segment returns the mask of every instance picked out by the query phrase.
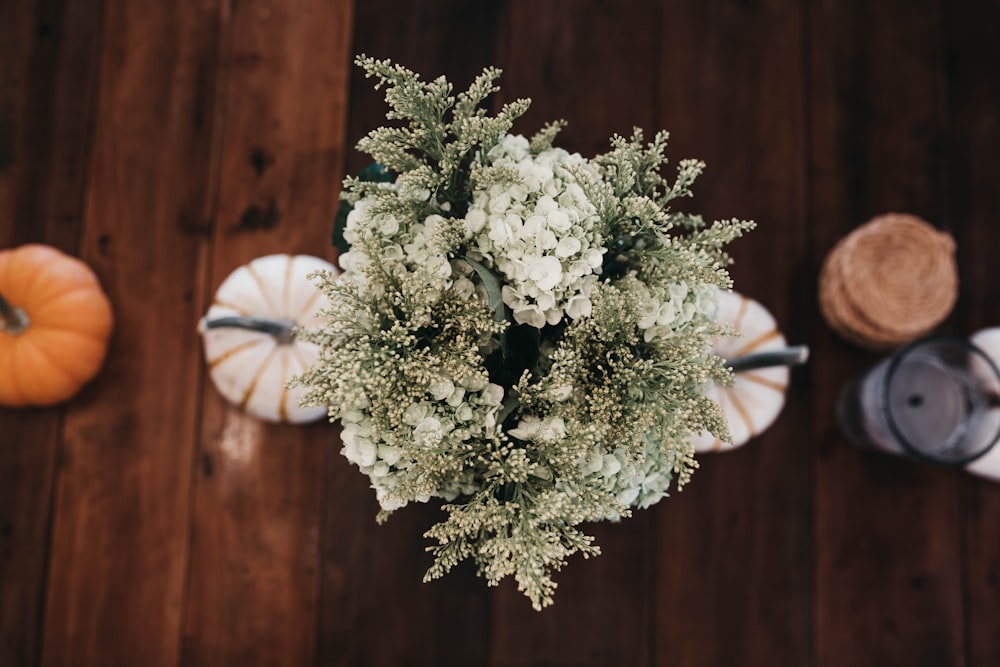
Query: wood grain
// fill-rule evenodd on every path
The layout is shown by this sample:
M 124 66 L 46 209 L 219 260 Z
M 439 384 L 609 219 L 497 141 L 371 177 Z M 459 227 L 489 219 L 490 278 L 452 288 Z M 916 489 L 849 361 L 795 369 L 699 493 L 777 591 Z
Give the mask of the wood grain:
M 803 36 L 801 8 L 777 1 L 753 3 L 713 2 L 672 3 L 660 21 L 659 84 L 660 124 L 672 131 L 672 154 L 677 158 L 697 157 L 708 163 L 706 172 L 695 184 L 692 202 L 678 202 L 678 207 L 702 212 L 708 220 L 737 217 L 756 220 L 758 228 L 730 247 L 736 263 L 731 269 L 739 292 L 762 303 L 774 316 L 790 343 L 810 343 L 808 325 L 814 306 L 801 260 L 808 247 L 804 168 L 805 105 L 801 89 Z M 736 452 L 704 456 L 689 486 L 656 508 L 657 571 L 654 657 L 657 665 L 808 664 L 810 660 L 811 614 L 811 449 L 800 435 L 809 429 L 808 405 L 802 398 L 810 385 L 802 369 L 795 369 L 782 414 L 769 430 Z
M 90 143 L 97 52 L 100 41 L 100 2 L 27 2 L 0 4 L 0 112 L 0 249 L 32 242 L 47 243 L 75 255 L 82 221 L 86 158 Z M 64 407 L 15 411 L 0 409 L 0 611 L 0 664 L 37 664 L 40 654 L 53 494 Z
M 819 667 L 882 664 L 932 665 L 965 663 L 962 629 L 964 618 L 961 583 L 956 472 L 858 452 L 839 435 L 833 414 L 837 390 L 878 358 L 856 352 L 822 328 L 817 329 L 813 401 L 821 452 L 816 470 L 816 663 Z M 946 165 L 940 150 L 947 128 L 940 6 L 937 2 L 908 3 L 816 2 L 809 5 L 812 204 L 815 262 L 819 262 L 839 237 L 878 213 L 901 210 L 940 224 L 946 199 L 942 178 Z
M 568 123 L 556 142 L 564 149 L 590 157 L 608 151 L 613 134 L 630 135 L 634 127 L 644 127 L 651 137 L 655 130 L 655 23 L 647 20 L 640 28 L 630 25 L 635 16 L 655 16 L 656 3 L 640 0 L 612 4 L 589 1 L 581 2 L 562 1 L 545 3 L 510 2 L 499 34 L 497 63 L 505 72 L 497 105 L 525 97 L 533 99 L 531 109 L 515 124 L 514 132 L 530 137 L 547 123 L 564 118 Z M 554 578 L 558 585 L 555 605 L 537 613 L 511 582 L 504 582 L 493 597 L 491 663 L 498 665 L 648 665 L 651 606 L 644 600 L 654 585 L 652 577 L 651 521 L 649 512 L 637 511 L 634 517 L 617 524 L 584 525 L 583 531 L 594 536 L 603 553 L 600 557 L 586 560 L 575 555 Z M 526 44 L 536 45 L 532 50 L 519 47 Z M 629 104 L 623 109 L 620 101 L 627 99 Z
M 188 333 L 196 317 L 195 304 L 204 284 L 205 235 L 190 221 L 204 215 L 209 203 L 207 148 L 214 128 L 203 117 L 203 100 L 211 97 L 217 38 L 217 8 L 200 1 L 144 7 L 128 2 L 108 2 L 104 5 L 97 117 L 88 173 L 81 255 L 98 273 L 115 308 L 116 326 L 106 366 L 98 380 L 68 409 L 56 499 L 42 663 L 49 665 L 172 665 L 177 664 L 185 571 L 188 554 L 190 487 L 195 427 L 200 402 L 197 340 Z
M 264 423 L 228 404 L 206 383 L 192 521 L 192 546 L 185 618 L 184 664 L 194 665 L 310 664 L 315 660 L 325 459 L 330 428 L 324 421 L 307 427 Z M 220 106 L 224 117 L 218 137 L 218 201 L 214 224 L 210 287 L 213 291 L 233 269 L 259 256 L 276 253 L 305 254 L 333 259 L 329 238 L 344 155 L 343 128 L 346 121 L 346 88 L 352 3 L 302 0 L 232 5 L 234 12 L 227 16 L 220 71 L 224 72 Z M 210 298 L 208 294 L 200 302 L 204 310 Z
M 81 257 L 94 268 L 112 299 L 117 323 L 107 364 L 97 379 L 64 407 L 0 412 L 0 666 L 13 665 L 493 665 L 963 665 L 987 667 L 1000 663 L 1000 541 L 996 537 L 1000 487 L 964 473 L 859 453 L 838 432 L 834 408 L 839 388 L 878 359 L 832 335 L 815 306 L 819 265 L 836 240 L 877 213 L 901 211 L 923 216 L 956 237 L 961 281 L 959 306 L 941 330 L 961 335 L 1000 323 L 1000 283 L 992 253 L 998 243 L 1000 9 L 995 2 L 781 0 L 554 0 L 550 2 L 433 0 L 181 0 L 149 4 L 123 0 L 0 0 L 0 248 L 42 241 Z M 671 159 L 702 158 L 709 168 L 683 206 L 712 218 L 753 217 L 760 227 L 732 246 L 737 289 L 771 309 L 789 341 L 811 346 L 811 363 L 793 372 L 787 403 L 777 423 L 737 452 L 705 456 L 689 487 L 623 523 L 592 526 L 604 555 L 571 560 L 559 574 L 555 606 L 536 613 L 509 580 L 491 590 L 468 563 L 429 585 L 420 581 L 430 563 L 423 532 L 442 516 L 436 503 L 410 505 L 379 526 L 369 481 L 341 455 L 337 426 L 285 427 L 258 422 L 223 402 L 207 377 L 195 325 L 223 277 L 259 255 L 284 252 L 336 257 L 328 242 L 342 177 L 369 164 L 353 145 L 385 119 L 384 99 L 349 61 L 357 52 L 395 60 L 429 79 L 443 74 L 462 89 L 488 64 L 505 69 L 493 105 L 529 96 L 534 104 L 514 130 L 528 134 L 556 117 L 570 121 L 558 143 L 588 156 L 604 151 L 612 132 L 669 130 Z
M 401 3 L 396 0 L 369 0 L 356 5 L 353 39 L 353 54 L 392 60 L 419 74 L 424 81 L 444 76 L 459 90 L 465 89 L 484 68 L 495 64 L 496 33 L 503 3 L 496 0 L 488 0 L 472 3 L 455 0 L 428 0 L 417 3 Z M 386 105 L 384 101 L 384 91 L 374 91 L 374 80 L 366 79 L 362 71 L 352 65 L 350 81 L 350 109 L 346 139 L 350 148 L 347 158 L 347 174 L 357 174 L 371 163 L 371 158 L 355 149 L 356 143 L 371 130 L 385 124 Z
M 1000 81 L 992 74 L 1000 55 L 1000 5 L 988 1 L 958 5 L 944 4 L 948 107 L 952 145 L 942 143 L 947 167 L 945 220 L 956 236 L 960 274 L 960 297 L 956 313 L 956 332 L 965 335 L 1000 324 L 1000 282 L 996 276 L 993 251 L 1000 246 L 1000 226 L 996 223 L 1000 206 L 1000 193 L 990 175 L 1000 172 L 1000 129 L 996 115 L 996 100 L 1000 98 Z M 995 529 L 996 517 L 1000 515 L 1000 485 L 971 476 L 958 481 L 961 487 L 963 603 L 967 615 L 964 636 L 969 663 L 974 666 L 1000 664 L 1000 636 L 996 633 L 997 611 L 1000 607 L 1000 540 Z
M 331 438 L 326 475 L 328 485 L 324 529 L 324 568 L 319 657 L 322 664 L 379 665 L 416 664 L 452 665 L 485 664 L 489 644 L 488 591 L 468 566 L 457 568 L 452 577 L 426 584 L 421 579 L 432 561 L 423 551 L 428 544 L 422 533 L 444 517 L 437 502 L 413 504 L 393 514 L 382 526 L 374 521 L 379 508 L 367 479 L 340 454 L 340 442 Z M 356 4 L 353 53 L 393 60 L 421 74 L 426 81 L 444 74 L 460 91 L 492 61 L 497 3 L 472 3 L 450 0 L 402 4 L 383 0 Z M 352 147 L 369 131 L 385 122 L 384 91 L 373 91 L 373 81 L 351 66 L 351 109 L 347 123 L 348 173 L 358 173 L 372 161 Z M 367 641 L 359 640 L 357 628 L 377 628 Z M 463 30 L 452 29 L 459 22 Z
M 0 589 L 3 593 L 0 603 L 0 664 L 37 664 L 42 634 L 40 624 L 43 608 L 52 493 L 62 412 L 59 407 L 17 413 L 12 410 L 0 410 L 0 428 L 4 434 L 0 448 L 0 478 L 7 480 L 0 488 Z

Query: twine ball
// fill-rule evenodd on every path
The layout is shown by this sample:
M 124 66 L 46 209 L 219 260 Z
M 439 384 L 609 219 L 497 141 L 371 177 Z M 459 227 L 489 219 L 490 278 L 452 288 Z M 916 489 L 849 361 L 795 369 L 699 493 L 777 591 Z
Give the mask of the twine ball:
M 831 328 L 844 338 L 866 349 L 882 351 L 907 343 L 929 333 L 949 315 L 957 299 L 958 275 L 955 259 L 955 243 L 952 237 L 912 214 L 890 213 L 875 218 L 854 230 L 834 247 L 825 260 L 819 277 L 819 300 L 821 312 Z

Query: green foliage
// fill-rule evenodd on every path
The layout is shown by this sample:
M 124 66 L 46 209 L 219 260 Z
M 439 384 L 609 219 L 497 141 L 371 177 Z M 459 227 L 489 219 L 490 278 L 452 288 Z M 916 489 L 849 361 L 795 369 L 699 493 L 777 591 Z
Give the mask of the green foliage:
M 344 200 L 339 207 L 334 222 L 332 244 L 341 254 L 349 251 L 350 246 L 344 238 L 343 233 L 348 215 L 353 205 L 350 201 Z M 356 185 L 351 189 L 358 190 L 361 186 L 361 182 L 372 183 L 389 183 L 395 178 L 392 172 L 378 163 L 372 163 L 361 172 L 357 179 L 350 179 Z
M 729 372 L 709 350 L 712 338 L 725 332 L 714 320 L 714 290 L 729 287 L 725 245 L 753 226 L 737 220 L 705 224 L 697 214 L 672 211 L 672 201 L 691 196 L 691 185 L 705 167 L 697 160 L 680 161 L 673 182 L 663 177 L 668 134 L 660 131 L 649 143 L 637 128 L 629 138 L 613 136 L 609 152 L 587 161 L 553 146 L 563 121 L 548 124 L 529 141 L 508 133 L 530 102 L 518 99 L 489 116 L 483 104 L 497 89 L 498 69 L 488 68 L 461 94 L 442 77 L 429 82 L 399 65 L 362 56 L 355 61 L 385 94 L 391 126 L 375 129 L 358 144 L 376 163 L 372 170 L 345 181 L 343 216 L 338 216 L 344 277 L 316 279 L 330 300 L 324 328 L 303 334 L 320 347 L 320 360 L 297 380 L 308 388 L 306 403 L 331 406 L 331 418 L 343 421 L 344 454 L 370 478 L 383 509 L 380 519 L 409 502 L 443 498 L 446 518 L 426 532 L 435 561 L 426 578 L 437 578 L 468 558 L 491 586 L 511 575 L 536 609 L 551 603 L 556 585 L 551 576 L 574 554 L 597 556 L 599 549 L 580 527 L 586 522 L 622 518 L 663 498 L 670 486 L 682 487 L 696 467 L 690 437 L 703 430 L 728 437 L 720 409 L 704 395 L 707 382 L 726 382 Z M 530 224 L 539 230 L 525 239 L 516 235 Z
M 418 190 L 428 190 L 433 200 L 454 205 L 466 202 L 471 195 L 468 170 L 473 161 L 483 159 L 482 147 L 492 147 L 512 128 L 513 122 L 527 110 L 530 100 L 520 99 L 504 105 L 495 117 L 489 117 L 480 105 L 492 93 L 498 90 L 494 83 L 501 73 L 497 68 L 487 68 L 473 83 L 468 90 L 455 97 L 452 93 L 452 85 L 440 77 L 429 83 L 423 83 L 418 75 L 405 68 L 387 61 L 360 56 L 355 61 L 365 72 L 367 76 L 377 78 L 376 88 L 386 87 L 385 99 L 390 108 L 387 119 L 405 121 L 402 126 L 377 128 L 359 142 L 358 148 L 389 169 L 404 176 L 413 171 L 424 169 L 412 185 Z

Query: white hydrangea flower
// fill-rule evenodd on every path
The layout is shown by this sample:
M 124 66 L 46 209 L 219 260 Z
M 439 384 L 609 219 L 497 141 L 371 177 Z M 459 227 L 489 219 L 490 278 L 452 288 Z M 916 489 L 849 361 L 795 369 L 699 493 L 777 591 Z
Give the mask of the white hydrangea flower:
M 624 449 L 619 448 L 607 453 L 599 446 L 580 459 L 578 463 L 582 476 L 601 479 L 604 487 L 615 495 L 616 499 L 624 506 L 643 509 L 653 505 L 667 495 L 672 479 L 673 461 L 664 458 L 660 446 L 646 439 L 641 463 L 637 464 L 629 460 Z M 618 520 L 619 516 L 615 514 L 604 518 Z
M 391 495 L 391 487 L 384 486 L 379 484 L 373 484 L 376 494 L 376 498 L 381 508 L 385 511 L 394 511 L 402 508 L 409 504 L 407 500 Z
M 403 419 L 404 423 L 414 427 L 421 423 L 429 416 L 433 414 L 433 406 L 427 402 L 421 402 L 419 403 L 412 403 L 405 409 Z
M 431 384 L 429 388 L 429 392 L 436 401 L 443 401 L 450 397 L 454 391 L 455 387 L 451 380 L 443 376 Z
M 564 420 L 560 417 L 548 417 L 541 421 L 539 428 L 538 436 L 541 441 L 548 443 L 556 442 L 565 438 L 567 434 L 567 428 Z
M 459 104 L 426 126 L 447 144 L 429 156 L 420 133 L 374 133 L 365 140 L 369 153 L 389 166 L 394 183 L 344 182 L 351 207 L 342 233 L 351 248 L 340 256 L 341 286 L 327 282 L 329 325 L 312 337 L 323 349 L 319 365 L 306 373 L 310 400 L 341 420 L 342 454 L 367 477 L 384 512 L 434 497 L 457 502 L 427 536 L 438 542 L 430 577 L 438 577 L 464 557 L 474 559 L 481 572 L 503 574 L 516 562 L 518 581 L 538 608 L 551 602 L 548 572 L 564 554 L 589 550 L 576 532 L 582 521 L 619 518 L 633 507 L 647 507 L 664 497 L 671 482 L 685 483 L 693 464 L 685 435 L 672 430 L 718 422 L 718 415 L 689 399 L 717 369 L 705 352 L 719 298 L 703 263 L 745 224 L 734 222 L 705 229 L 693 243 L 671 232 L 667 200 L 683 192 L 701 167 L 693 161 L 682 162 L 673 187 L 659 177 L 665 133 L 647 145 L 638 129 L 632 139 L 613 137 L 612 151 L 591 161 L 550 146 L 559 123 L 544 129 L 533 145 L 523 136 L 496 136 L 495 127 L 509 127 L 524 104 L 518 102 L 491 121 Z M 395 71 L 383 80 L 401 95 L 397 118 L 407 118 L 410 103 L 422 116 L 410 118 L 423 125 L 427 100 L 415 78 L 400 89 Z M 695 355 L 680 378 L 662 370 L 679 349 Z M 606 252 L 604 235 L 613 238 L 614 270 L 602 276 Z M 368 73 L 388 72 L 387 65 L 365 59 Z
M 679 329 L 695 321 L 714 320 L 717 311 L 719 296 L 718 288 L 708 285 L 690 286 L 684 283 L 672 283 L 665 288 L 656 291 L 645 285 L 640 288 L 643 304 L 637 324 L 646 342 L 675 335 Z
M 416 498 L 400 498 L 395 490 L 401 477 L 412 464 L 412 459 L 406 457 L 404 443 L 423 447 L 435 447 L 456 434 L 468 439 L 496 436 L 496 416 L 502 406 L 504 391 L 501 386 L 491 383 L 480 376 L 473 376 L 458 384 L 450 378 L 440 377 L 428 386 L 428 400 L 413 401 L 403 410 L 401 427 L 392 434 L 383 433 L 376 435 L 364 404 L 339 406 L 339 416 L 343 426 L 341 438 L 343 445 L 342 454 L 369 477 L 382 510 L 390 511 L 404 507 L 409 500 L 426 501 L 432 496 L 452 500 L 460 495 L 468 495 L 478 490 L 478 483 L 473 470 L 464 471 L 429 495 Z M 548 427 L 558 429 L 558 424 Z M 403 439 L 397 445 L 396 438 Z
M 504 276 L 505 284 L 501 294 L 505 304 L 513 310 L 515 322 L 539 328 L 562 321 L 564 316 L 573 319 L 590 315 L 589 290 L 601 269 L 605 250 L 598 229 L 596 211 L 577 181 L 573 169 L 585 172 L 593 167 L 578 155 L 554 147 L 532 157 L 526 137 L 509 135 L 487 156 L 493 164 L 503 164 L 515 169 L 522 180 L 510 188 L 494 184 L 488 191 L 475 193 L 464 221 L 474 251 Z
M 413 433 L 415 441 L 420 445 L 431 446 L 439 444 L 443 438 L 444 434 L 444 426 L 440 420 L 434 417 L 425 417 L 414 429 Z
M 402 454 L 402 450 L 398 447 L 391 446 L 384 444 L 378 445 L 377 454 L 380 460 L 388 466 L 391 466 L 398 462 Z
M 541 425 L 541 421 L 538 417 L 529 415 L 519 420 L 518 425 L 514 428 L 508 431 L 509 435 L 524 441 L 529 441 L 534 439 L 538 432 Z
M 502 403 L 504 394 L 504 390 L 502 386 L 492 383 L 488 383 L 482 390 L 482 399 L 485 404 L 490 406 L 499 407 Z

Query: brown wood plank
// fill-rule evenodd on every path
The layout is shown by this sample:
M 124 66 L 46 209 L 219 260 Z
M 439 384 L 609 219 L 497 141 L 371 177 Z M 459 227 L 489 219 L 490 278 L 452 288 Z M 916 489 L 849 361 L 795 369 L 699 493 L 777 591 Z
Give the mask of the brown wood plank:
M 850 348 L 820 324 L 815 341 L 812 402 L 820 452 L 816 469 L 816 664 L 820 667 L 884 664 L 929 665 L 966 664 L 958 525 L 957 472 L 854 451 L 838 432 L 833 413 L 838 388 L 879 358 Z M 839 238 L 874 215 L 889 211 L 907 211 L 940 225 L 949 199 L 944 187 L 947 164 L 939 147 L 948 129 L 940 2 L 809 2 L 811 216 L 815 224 L 814 253 L 818 263 Z
M 40 637 L 39 620 L 44 600 L 44 582 L 50 503 L 59 433 L 60 409 L 18 410 L 0 408 L 0 513 L 0 664 L 25 665 L 37 663 Z M 14 247 L 28 240 L 15 224 L 18 202 L 25 197 L 25 172 L 29 169 L 32 156 L 26 149 L 27 119 L 30 113 L 30 91 L 27 82 L 32 75 L 30 54 L 35 43 L 32 4 L 0 4 L 0 61 L 8 64 L 0 70 L 0 248 Z
M 672 132 L 672 155 L 678 158 L 696 157 L 707 162 L 707 170 L 694 187 L 694 199 L 680 206 L 703 213 L 707 220 L 736 217 L 755 220 L 759 227 L 730 246 L 735 262 L 731 269 L 737 291 L 762 303 L 774 315 L 789 343 L 809 343 L 809 318 L 816 308 L 809 284 L 811 267 L 802 263 L 808 250 L 809 222 L 806 213 L 804 158 L 803 36 L 801 7 L 778 1 L 747 3 L 716 1 L 671 3 L 660 20 L 659 85 L 660 124 Z M 812 631 L 811 494 L 807 371 L 795 370 L 782 414 L 768 430 L 736 451 L 703 455 L 690 486 L 657 508 L 655 663 L 661 665 L 809 664 Z
M 101 71 L 93 145 L 89 161 L 81 256 L 94 267 L 111 298 L 117 323 L 107 363 L 99 379 L 73 403 L 67 414 L 56 498 L 42 662 L 48 665 L 174 665 L 178 662 L 193 453 L 192 441 L 198 413 L 198 342 L 191 332 L 197 318 L 196 303 L 204 287 L 203 265 L 207 248 L 204 220 L 211 200 L 208 174 L 219 8 L 215 3 L 181 2 L 152 5 L 110 1 L 103 8 Z
M 32 240 L 48 243 L 72 254 L 78 244 L 82 197 L 91 129 L 101 30 L 102 0 L 71 3 L 60 0 L 36 0 L 32 2 L 5 3 L 0 12 L 0 31 L 0 42 L 5 70 L 0 86 L 0 206 L 5 213 L 0 234 L 13 234 L 9 240 L 0 235 L 0 244 L 21 243 Z
M 630 135 L 634 127 L 643 127 L 651 138 L 656 130 L 656 2 L 634 0 L 612 4 L 600 2 L 510 2 L 498 41 L 497 65 L 504 70 L 499 103 L 525 97 L 532 98 L 532 106 L 513 130 L 529 137 L 547 122 L 563 119 L 569 123 L 556 140 L 560 147 L 591 157 L 609 150 L 612 134 Z M 536 613 L 511 580 L 503 583 L 493 597 L 491 663 L 498 665 L 649 665 L 650 606 L 647 601 L 653 586 L 651 512 L 637 511 L 623 522 L 585 526 L 584 530 L 593 535 L 604 553 L 595 559 L 573 557 L 554 578 L 558 585 L 552 606 Z
M 0 72 L 0 249 L 39 241 L 75 254 L 82 213 L 85 156 L 89 145 L 101 3 L 25 2 L 0 4 L 0 62 L 6 63 Z M 51 508 L 63 406 L 24 410 L 0 409 L 0 601 L 0 665 L 33 665 L 39 661 Z
M 1000 283 L 991 254 L 998 245 L 1000 7 L 995 2 L 780 0 L 511 1 L 189 0 L 142 4 L 125 0 L 0 0 L 0 249 L 31 241 L 53 244 L 91 263 L 111 296 L 118 321 L 107 366 L 97 380 L 64 407 L 0 412 L 0 665 L 113 665 L 342 664 L 355 665 L 971 665 L 1000 665 L 1000 541 L 996 536 L 1000 486 L 962 473 L 858 453 L 837 431 L 833 407 L 839 387 L 878 359 L 834 337 L 816 313 L 816 277 L 823 256 L 840 237 L 878 212 L 911 211 L 953 232 L 958 243 L 961 293 L 955 316 L 941 329 L 962 335 L 1000 323 Z M 589 156 L 605 149 L 611 132 L 670 130 L 670 158 L 698 157 L 709 163 L 687 206 L 713 217 L 754 217 L 761 227 L 733 246 L 737 288 L 771 308 L 791 342 L 809 342 L 813 360 L 796 373 L 784 413 L 768 432 L 737 452 L 704 456 L 689 488 L 625 522 L 592 527 L 605 554 L 571 561 L 559 575 L 555 606 L 537 613 L 509 581 L 490 590 L 467 563 L 439 582 L 420 583 L 429 562 L 422 532 L 441 516 L 436 503 L 406 507 L 380 527 L 369 481 L 342 457 L 336 425 L 280 426 L 260 423 L 224 403 L 207 378 L 195 326 L 215 288 L 232 269 L 260 255 L 283 251 L 335 257 L 328 239 L 342 176 L 368 165 L 353 143 L 384 120 L 385 102 L 348 60 L 359 52 L 394 59 L 429 78 L 443 74 L 462 88 L 487 64 L 504 67 L 502 102 L 529 95 L 535 104 L 515 130 L 529 134 L 547 119 L 568 119 L 560 144 Z
M 502 3 L 498 0 L 486 0 L 472 3 L 459 0 L 428 0 L 417 3 L 402 3 L 397 0 L 367 0 L 357 3 L 353 32 L 353 54 L 363 54 L 380 59 L 390 59 L 419 74 L 426 81 L 444 75 L 458 91 L 465 89 L 484 68 L 495 64 L 495 39 Z M 361 71 L 352 65 L 350 85 L 350 110 L 347 129 L 348 154 L 347 173 L 356 174 L 370 164 L 371 158 L 355 149 L 355 144 L 371 130 L 385 124 L 384 90 L 374 91 L 372 79 L 366 79 Z
M 0 428 L 4 434 L 0 457 L 0 479 L 5 480 L 0 492 L 0 589 L 3 593 L 0 603 L 0 664 L 21 665 L 37 665 L 41 638 L 40 622 L 44 605 L 46 553 L 49 535 L 51 502 L 62 409 L 53 409 L 25 411 L 0 410 Z
M 498 43 L 497 62 L 505 71 L 499 103 L 526 97 L 533 99 L 531 107 L 515 126 L 514 131 L 530 137 L 547 122 L 562 119 L 568 123 L 558 136 L 557 145 L 588 157 L 609 151 L 612 134 L 629 136 L 635 127 L 643 128 L 650 138 L 661 128 L 656 126 L 657 22 L 660 15 L 659 3 L 648 0 L 633 0 L 611 4 L 594 0 L 580 2 L 561 0 L 543 4 L 520 1 L 509 4 Z
M 319 655 L 320 664 L 379 665 L 411 664 L 458 665 L 485 664 L 489 645 L 488 590 L 470 567 L 460 567 L 443 579 L 425 585 L 421 580 L 431 562 L 423 532 L 444 517 L 437 502 L 412 504 L 396 512 L 384 525 L 376 525 L 377 502 L 366 478 L 340 454 L 340 441 L 331 441 L 327 467 L 326 517 L 323 532 L 323 584 Z M 410 3 L 375 0 L 356 3 L 353 52 L 392 60 L 420 74 L 425 81 L 444 74 L 458 91 L 465 88 L 492 60 L 499 2 L 473 3 L 451 0 Z M 370 158 L 353 147 L 372 128 L 385 124 L 384 91 L 373 91 L 372 82 L 351 66 L 350 108 L 346 139 L 348 146 L 347 173 L 357 173 L 370 163 Z M 360 633 L 358 628 L 378 628 L 370 634 Z
M 327 453 L 335 433 L 326 421 L 306 426 L 265 424 L 231 405 L 206 381 L 192 532 L 193 538 L 185 623 L 184 665 L 311 664 L 315 663 L 321 568 L 321 535 Z M 225 56 L 227 68 L 219 193 L 210 285 L 212 292 L 234 268 L 260 256 L 277 253 L 306 254 L 333 259 L 330 231 L 343 169 L 352 2 L 348 1 L 300 0 L 235 5 Z
M 982 328 L 1000 326 L 1000 283 L 994 251 L 1000 246 L 1000 227 L 996 218 L 1000 207 L 1000 192 L 995 185 L 1000 172 L 1000 125 L 996 122 L 1000 90 L 996 63 L 1000 62 L 1000 4 L 984 1 L 971 3 L 943 3 L 949 110 L 951 125 L 947 183 L 950 190 L 946 220 L 956 233 L 961 286 L 956 321 L 956 332 L 966 336 Z M 971 476 L 960 479 L 963 551 L 961 566 L 965 580 L 965 637 L 969 665 L 978 666 L 1000 664 L 1000 637 L 996 631 L 1000 610 L 1000 542 L 995 527 L 1000 511 L 1000 484 Z

